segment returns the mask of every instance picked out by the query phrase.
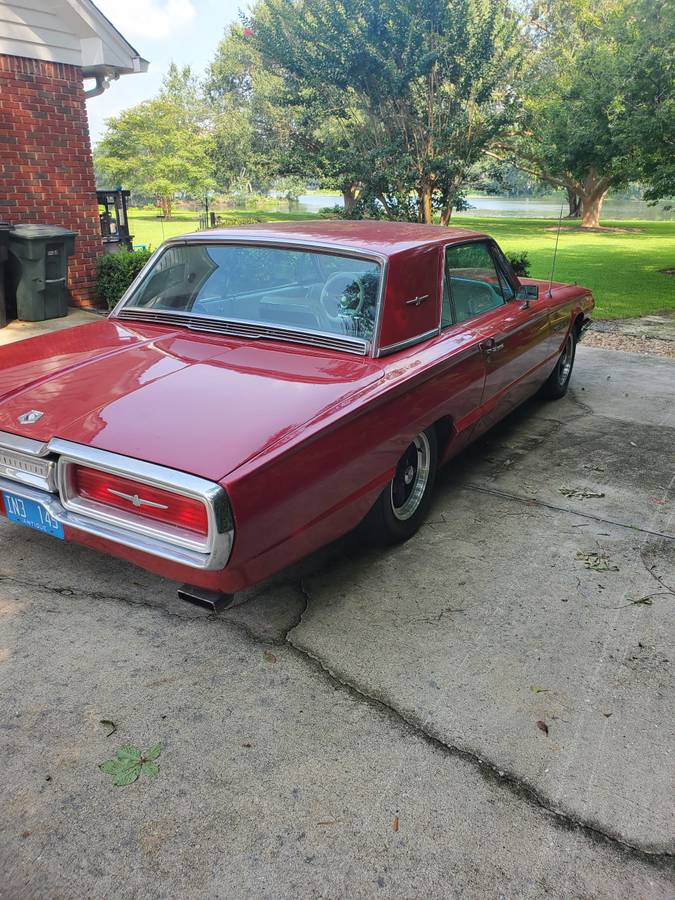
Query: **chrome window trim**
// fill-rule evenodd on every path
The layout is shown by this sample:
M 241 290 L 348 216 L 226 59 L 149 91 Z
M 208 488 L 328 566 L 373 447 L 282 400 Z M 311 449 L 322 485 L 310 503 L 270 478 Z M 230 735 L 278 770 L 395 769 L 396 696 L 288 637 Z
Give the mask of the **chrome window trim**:
M 382 257 L 382 276 L 379 290 L 377 306 L 375 323 L 373 331 L 371 355 L 376 358 L 380 356 L 380 344 L 386 294 L 386 288 L 388 283 L 389 269 L 389 259 L 386 257 Z
M 362 356 L 368 356 L 370 345 L 366 339 L 347 335 L 339 335 L 328 332 L 298 329 L 280 325 L 269 325 L 252 320 L 236 319 L 225 319 L 200 313 L 184 312 L 138 307 L 130 307 L 120 310 L 117 317 L 118 321 L 142 321 L 158 324 L 177 324 L 186 326 L 189 330 L 249 338 L 255 340 L 277 340 L 325 349 L 343 351 Z
M 257 235 L 248 238 L 240 234 L 231 236 L 206 232 L 199 232 L 168 239 L 155 251 L 139 274 L 110 313 L 108 318 L 128 321 L 136 311 L 144 308 L 129 307 L 128 304 L 136 290 L 140 288 L 154 265 L 164 251 L 176 246 L 207 244 L 230 244 L 248 246 L 259 246 L 324 253 L 377 262 L 382 267 L 372 341 L 347 335 L 341 335 L 330 332 L 315 332 L 276 326 L 271 327 L 259 322 L 218 318 L 189 313 L 173 313 L 169 310 L 161 310 L 162 314 L 175 317 L 188 315 L 197 321 L 209 319 L 236 328 L 237 323 L 258 326 L 261 339 L 268 336 L 264 334 L 265 328 L 282 333 L 278 339 L 313 346 L 320 346 L 311 340 L 311 336 L 315 335 L 324 339 L 330 338 L 346 344 L 341 347 L 323 347 L 327 349 L 334 349 L 358 353 L 363 356 L 374 355 L 373 350 L 379 338 L 385 284 L 387 279 L 388 258 L 384 255 L 367 249 L 359 249 L 337 243 L 288 238 L 268 237 Z M 303 340 L 297 339 L 302 334 Z M 120 314 L 126 309 L 125 315 Z M 295 335 L 296 339 L 290 340 Z
M 442 246 L 443 254 L 441 292 L 441 303 L 439 313 L 439 328 L 442 332 L 456 325 L 465 324 L 456 320 L 456 312 L 451 290 L 449 285 L 449 294 L 454 322 L 442 328 L 442 293 L 447 271 L 445 267 L 447 251 L 452 248 L 479 243 L 483 243 L 487 245 L 488 252 L 493 260 L 496 269 L 498 263 L 495 259 L 494 248 L 496 248 L 499 254 L 508 262 L 501 249 L 494 239 L 484 234 L 478 237 L 456 241 L 450 241 Z M 503 291 L 500 283 L 500 291 L 502 295 L 504 307 L 515 300 L 515 296 L 507 301 L 503 296 Z M 505 273 L 513 289 L 514 283 L 511 275 L 513 271 L 509 268 Z M 518 287 L 521 286 L 514 272 L 513 276 L 516 280 Z M 476 316 L 464 321 L 473 321 Z M 484 312 L 491 312 L 494 310 L 488 310 Z
M 377 353 L 377 357 L 382 357 L 418 344 L 431 338 L 437 336 L 440 332 L 440 328 L 437 327 L 408 339 L 380 348 Z

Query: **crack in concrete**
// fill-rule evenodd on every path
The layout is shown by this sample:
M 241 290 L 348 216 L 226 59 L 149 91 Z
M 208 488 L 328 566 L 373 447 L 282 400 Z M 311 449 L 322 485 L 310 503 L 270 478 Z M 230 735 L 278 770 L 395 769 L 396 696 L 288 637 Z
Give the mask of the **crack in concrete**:
M 575 420 L 584 416 L 585 415 L 595 415 L 595 410 L 588 404 L 581 400 L 577 394 L 576 390 L 570 387 L 567 393 L 568 399 L 583 412 L 578 415 Z
M 216 624 L 221 627 L 233 627 L 253 643 L 265 646 L 283 647 L 329 682 L 333 688 L 344 690 L 357 702 L 365 703 L 382 714 L 390 721 L 444 754 L 466 761 L 486 780 L 499 788 L 506 789 L 533 808 L 548 815 L 563 829 L 580 831 L 594 841 L 605 844 L 661 870 L 670 871 L 675 869 L 675 854 L 668 851 L 652 851 L 624 841 L 619 835 L 591 822 L 578 819 L 571 813 L 551 805 L 546 797 L 524 779 L 486 759 L 474 750 L 449 743 L 424 724 L 407 715 L 383 697 L 375 695 L 332 668 L 318 656 L 292 638 L 292 632 L 302 624 L 312 599 L 303 579 L 290 579 L 281 586 L 296 588 L 303 600 L 300 611 L 279 638 L 263 637 L 245 623 L 216 614 L 185 616 L 149 602 L 101 592 L 94 593 L 48 585 L 34 580 L 23 580 L 13 575 L 0 573 L 0 580 L 62 596 L 124 604 L 128 606 L 145 608 L 171 619 L 177 619 L 193 624 Z
M 309 607 L 311 596 L 302 583 L 299 588 L 305 602 L 297 623 L 286 631 L 285 641 L 289 648 L 329 679 L 332 684 L 346 690 L 355 699 L 377 709 L 428 744 L 444 754 L 461 759 L 476 769 L 484 779 L 501 788 L 505 788 L 530 806 L 552 817 L 559 826 L 567 830 L 580 831 L 590 838 L 666 871 L 675 870 L 675 854 L 668 851 L 652 851 L 630 843 L 598 824 L 576 818 L 573 814 L 550 804 L 545 796 L 524 779 L 484 758 L 476 751 L 449 743 L 424 724 L 407 715 L 381 696 L 376 696 L 331 668 L 318 656 L 292 638 L 291 633 L 302 621 Z
M 466 483 L 457 487 L 461 490 L 468 490 L 493 495 L 509 500 L 548 509 L 555 511 L 593 520 L 604 524 L 621 528 L 675 542 L 675 535 L 672 535 L 609 519 L 591 513 L 558 506 L 533 497 L 525 497 L 505 491 L 487 487 L 473 483 Z

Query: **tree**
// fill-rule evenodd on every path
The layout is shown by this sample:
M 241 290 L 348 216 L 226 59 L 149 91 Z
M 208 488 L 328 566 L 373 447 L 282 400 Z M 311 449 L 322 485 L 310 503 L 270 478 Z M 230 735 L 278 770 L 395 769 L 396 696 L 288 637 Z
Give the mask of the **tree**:
M 201 197 L 213 185 L 212 170 L 212 136 L 199 84 L 188 67 L 181 69 L 172 64 L 156 97 L 132 107 L 106 121 L 106 132 L 95 150 L 95 166 L 113 184 L 121 184 L 154 196 L 158 205 L 167 218 L 171 216 L 173 201 L 177 193 Z
M 375 197 L 389 216 L 431 222 L 435 210 L 446 224 L 482 151 L 513 118 L 514 83 L 522 64 L 517 20 L 506 0 L 412 0 L 383 0 L 379 3 L 345 0 L 339 5 L 327 0 L 261 0 L 249 24 L 262 59 L 279 77 L 313 93 L 331 112 L 330 132 L 341 132 L 341 142 L 353 148 L 350 165 L 343 168 L 353 182 L 362 184 L 364 196 Z
M 608 191 L 640 178 L 654 183 L 656 192 L 663 196 L 669 177 L 672 188 L 672 52 L 673 34 L 665 26 L 667 2 L 660 0 L 549 0 L 531 7 L 530 35 L 539 60 L 532 73 L 521 129 L 499 141 L 496 155 L 517 163 L 521 168 L 567 191 L 571 214 L 579 203 L 583 227 L 598 227 L 603 203 Z M 670 124 L 670 147 L 664 136 Z M 656 189 L 657 168 L 663 176 Z M 650 59 L 650 69 L 645 69 L 643 59 Z
M 278 178 L 314 178 L 322 185 L 341 189 L 348 209 L 358 188 L 358 177 L 354 171 L 355 159 L 352 146 L 331 110 L 337 108 L 344 114 L 345 104 L 337 91 L 328 91 L 324 85 L 320 94 L 287 72 L 270 71 L 265 65 L 250 28 L 235 23 L 228 29 L 208 70 L 206 88 L 212 108 L 218 181 L 226 189 L 237 183 L 244 183 L 251 189 L 266 189 Z M 264 17 L 265 11 L 256 6 L 256 18 Z
M 626 51 L 624 58 L 624 81 L 625 89 L 621 104 L 615 114 L 615 128 L 622 142 L 631 149 L 636 179 L 647 185 L 644 197 L 648 202 L 675 195 L 675 7 L 670 0 L 637 0 L 627 7 L 627 14 L 619 25 L 619 38 Z

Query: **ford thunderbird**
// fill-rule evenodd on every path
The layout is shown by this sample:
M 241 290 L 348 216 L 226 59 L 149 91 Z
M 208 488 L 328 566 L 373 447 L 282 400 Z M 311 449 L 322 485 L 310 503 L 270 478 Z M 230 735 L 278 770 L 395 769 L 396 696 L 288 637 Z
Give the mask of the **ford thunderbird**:
M 495 242 L 484 234 L 456 228 L 377 222 L 313 221 L 212 231 L 171 239 L 158 250 L 110 315 L 101 321 L 22 341 L 0 350 L 0 511 L 12 522 L 116 556 L 182 583 L 181 597 L 211 607 L 226 605 L 235 594 L 359 525 L 381 542 L 401 542 L 416 533 L 430 506 L 436 470 L 532 394 L 562 398 L 570 381 L 577 342 L 588 324 L 594 299 L 584 287 L 519 278 Z

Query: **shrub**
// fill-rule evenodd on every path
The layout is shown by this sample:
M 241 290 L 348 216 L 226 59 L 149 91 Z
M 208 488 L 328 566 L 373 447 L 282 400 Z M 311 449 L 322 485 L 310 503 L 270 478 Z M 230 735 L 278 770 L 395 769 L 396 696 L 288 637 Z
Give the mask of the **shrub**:
M 528 254 L 525 250 L 519 252 L 511 251 L 505 254 L 509 261 L 516 275 L 526 277 L 529 275 L 530 269 L 530 262 Z
M 250 224 L 262 224 L 269 221 L 269 217 L 258 215 L 230 216 L 226 214 L 223 216 L 217 216 L 217 227 L 235 227 Z
M 115 305 L 151 256 L 151 250 L 137 250 L 135 251 L 123 251 L 102 256 L 98 261 L 97 266 L 96 289 L 100 298 L 111 308 Z

